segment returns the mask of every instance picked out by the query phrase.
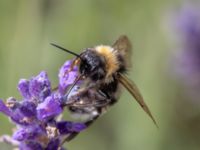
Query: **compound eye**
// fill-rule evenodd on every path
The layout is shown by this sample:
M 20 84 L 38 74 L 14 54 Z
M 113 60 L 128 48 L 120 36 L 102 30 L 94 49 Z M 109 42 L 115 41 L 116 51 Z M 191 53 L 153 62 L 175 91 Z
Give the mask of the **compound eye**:
M 85 65 L 85 70 L 87 71 L 91 71 L 91 66 L 88 64 Z
M 87 71 L 88 75 L 91 71 L 91 66 L 90 65 L 86 63 L 84 67 L 86 73 Z
M 91 66 L 85 61 L 83 61 L 80 65 L 80 73 L 85 75 L 89 75 L 91 71 Z

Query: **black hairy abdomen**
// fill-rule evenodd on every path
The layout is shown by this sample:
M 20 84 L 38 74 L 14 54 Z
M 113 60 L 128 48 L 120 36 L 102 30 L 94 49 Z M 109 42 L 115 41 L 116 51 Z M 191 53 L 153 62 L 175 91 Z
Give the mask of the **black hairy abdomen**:
M 104 84 L 100 86 L 100 90 L 111 100 L 109 104 L 111 105 L 115 103 L 117 100 L 115 96 L 115 93 L 118 92 L 119 86 L 118 88 L 119 84 L 118 80 L 114 78 L 112 82 L 108 83 L 104 83 Z

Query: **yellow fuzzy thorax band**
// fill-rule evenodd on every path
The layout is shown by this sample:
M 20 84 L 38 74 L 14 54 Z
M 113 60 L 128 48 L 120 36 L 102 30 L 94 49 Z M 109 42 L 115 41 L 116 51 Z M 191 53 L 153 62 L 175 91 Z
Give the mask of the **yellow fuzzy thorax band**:
M 119 66 L 117 56 L 117 51 L 112 48 L 113 47 L 101 45 L 100 46 L 96 46 L 95 49 L 100 55 L 104 57 L 106 61 L 106 65 L 107 77 L 111 77 L 109 76 L 111 75 L 118 70 Z

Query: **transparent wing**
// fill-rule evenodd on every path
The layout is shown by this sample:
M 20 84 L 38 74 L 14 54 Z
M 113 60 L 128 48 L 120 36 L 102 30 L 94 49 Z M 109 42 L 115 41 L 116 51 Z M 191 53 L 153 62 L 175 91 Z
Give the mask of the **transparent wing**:
M 131 67 L 131 57 L 132 53 L 131 55 L 132 46 L 130 41 L 126 35 L 121 35 L 115 42 L 112 46 L 112 47 L 120 53 L 123 58 L 125 58 L 125 61 L 127 62 L 125 62 L 127 67 Z
M 119 74 L 118 78 L 120 83 L 126 88 L 135 99 L 139 104 L 142 108 L 149 116 L 153 121 L 156 126 L 158 127 L 158 126 L 150 110 L 144 101 L 143 97 L 142 96 L 139 91 L 139 90 L 134 82 L 129 80 L 125 75 Z

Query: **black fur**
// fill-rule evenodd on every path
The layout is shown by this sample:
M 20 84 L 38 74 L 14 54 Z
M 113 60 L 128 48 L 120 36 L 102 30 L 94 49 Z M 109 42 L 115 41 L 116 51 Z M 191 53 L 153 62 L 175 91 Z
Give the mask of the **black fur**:
M 89 49 L 86 50 L 86 51 L 81 54 L 81 56 L 82 60 L 80 64 L 80 68 L 79 69 L 81 74 L 87 77 L 89 77 L 94 81 L 96 81 L 104 79 L 106 74 L 105 63 L 105 61 L 103 57 L 99 56 L 96 52 Z

